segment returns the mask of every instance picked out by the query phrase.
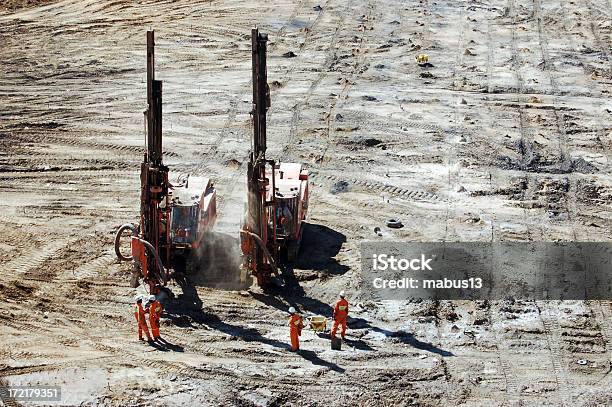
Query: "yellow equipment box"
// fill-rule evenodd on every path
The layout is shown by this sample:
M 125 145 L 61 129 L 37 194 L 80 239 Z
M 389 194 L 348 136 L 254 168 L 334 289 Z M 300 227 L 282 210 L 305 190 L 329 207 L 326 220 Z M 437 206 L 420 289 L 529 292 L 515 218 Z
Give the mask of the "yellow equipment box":
M 327 318 L 323 316 L 314 316 L 310 318 L 310 327 L 316 332 L 325 332 L 327 327 Z

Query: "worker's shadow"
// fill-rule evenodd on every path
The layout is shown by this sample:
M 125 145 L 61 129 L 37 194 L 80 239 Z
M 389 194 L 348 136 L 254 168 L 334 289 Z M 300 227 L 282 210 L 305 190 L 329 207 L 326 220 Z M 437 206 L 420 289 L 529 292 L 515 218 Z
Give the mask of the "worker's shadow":
M 386 337 L 395 339 L 402 343 L 409 345 L 417 349 L 426 351 L 437 354 L 441 356 L 447 357 L 456 356 L 451 352 L 440 348 L 430 343 L 421 341 L 414 336 L 414 334 L 402 330 L 398 331 L 392 331 L 372 325 L 370 322 L 362 318 L 353 318 L 349 317 L 349 322 L 348 327 L 355 329 L 369 329 L 375 332 L 383 334 Z
M 237 337 L 247 342 L 257 342 L 285 350 L 289 350 L 290 346 L 288 343 L 273 339 L 268 338 L 264 336 L 255 328 L 247 328 L 237 325 L 230 324 L 221 320 L 218 316 L 210 313 L 206 313 L 202 311 L 198 318 L 199 322 L 209 327 L 230 335 Z M 296 353 L 309 361 L 314 365 L 323 366 L 340 373 L 344 373 L 345 369 L 332 362 L 322 359 L 313 351 L 301 350 Z
M 179 326 L 198 328 L 198 324 L 203 325 L 224 333 L 233 337 L 237 337 L 246 342 L 257 342 L 271 346 L 280 349 L 289 350 L 290 346 L 288 343 L 265 337 L 256 328 L 248 328 L 223 321 L 219 316 L 204 311 L 202 307 L 202 302 L 193 286 L 187 286 L 183 287 L 183 294 L 174 299 L 167 304 L 167 315 L 172 319 L 173 323 Z M 311 351 L 300 351 L 298 354 L 308 360 L 313 364 L 327 367 L 332 370 L 338 372 L 346 371 L 337 364 L 323 360 Z
M 170 351 L 175 352 L 184 352 L 184 347 L 176 344 L 173 344 L 169 342 L 164 338 L 159 338 L 161 339 L 157 342 L 150 342 L 149 345 L 160 351 L 166 352 Z
M 304 350 L 300 349 L 297 353 L 305 359 L 309 361 L 314 365 L 326 367 L 333 371 L 340 373 L 343 373 L 347 370 L 343 368 L 334 363 L 321 359 L 314 351 L 308 350 Z

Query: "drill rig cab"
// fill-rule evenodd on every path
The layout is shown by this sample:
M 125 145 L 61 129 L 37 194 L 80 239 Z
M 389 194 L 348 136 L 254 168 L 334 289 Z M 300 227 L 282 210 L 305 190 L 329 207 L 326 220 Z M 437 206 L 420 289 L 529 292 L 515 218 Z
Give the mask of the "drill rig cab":
M 187 254 L 190 249 L 197 249 L 202 243 L 207 233 L 211 231 L 216 221 L 216 191 L 210 179 L 205 177 L 188 177 L 183 179 L 180 185 L 171 189 L 170 224 L 170 238 L 175 256 L 182 250 Z
M 154 57 L 154 31 L 147 31 L 147 108 L 145 112 L 146 134 L 146 149 L 141 167 L 140 220 L 137 226 L 130 224 L 125 224 L 118 229 L 115 239 L 115 251 L 119 259 L 125 261 L 133 260 L 133 274 L 132 285 L 136 288 L 141 277 L 149 288 L 149 292 L 155 294 L 164 286 L 172 275 L 172 270 L 183 269 L 186 259 L 190 256 L 192 251 L 202 245 L 208 232 L 213 228 L 216 220 L 216 192 L 210 179 L 202 177 L 179 177 L 175 186 L 169 182 L 169 169 L 163 162 L 162 137 L 162 81 L 155 80 Z M 131 230 L 131 256 L 122 255 L 120 248 L 120 240 L 125 230 Z
M 276 227 L 272 234 L 276 236 L 278 247 L 287 249 L 287 261 L 294 261 L 297 257 L 301 241 L 303 229 L 303 222 L 306 218 L 308 206 L 308 171 L 298 163 L 281 163 L 275 166 L 274 174 L 267 173 L 268 177 L 273 177 L 275 186 L 274 197 L 276 204 L 268 208 L 269 227 Z M 268 199 L 271 193 L 268 189 Z
M 241 248 L 243 255 L 243 268 L 250 271 L 256 278 L 259 286 L 267 285 L 272 274 L 278 275 L 278 265 L 281 251 L 286 249 L 288 261 L 292 261 L 297 257 L 302 237 L 303 223 L 306 218 L 308 207 L 308 171 L 299 163 L 280 163 L 266 158 L 267 143 L 266 134 L 266 119 L 267 111 L 270 106 L 270 93 L 267 81 L 266 49 L 268 37 L 254 28 L 252 34 L 253 108 L 252 112 L 253 126 L 253 137 L 247 172 L 247 206 L 245 219 L 241 231 Z

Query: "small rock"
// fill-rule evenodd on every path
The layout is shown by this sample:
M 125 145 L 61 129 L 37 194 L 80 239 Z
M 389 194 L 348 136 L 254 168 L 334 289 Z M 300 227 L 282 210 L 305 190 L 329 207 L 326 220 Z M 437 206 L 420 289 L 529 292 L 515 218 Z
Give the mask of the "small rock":
M 475 56 L 476 54 L 472 52 L 472 51 L 467 48 L 466 48 L 464 52 L 464 55 Z
M 464 186 L 460 185 L 459 185 L 456 190 L 456 192 L 465 192 L 466 190 L 466 188 Z
M 375 97 L 367 95 L 364 95 L 363 97 L 362 95 L 362 99 L 366 101 L 375 102 L 373 101 L 377 101 L 379 100 Z
M 321 11 L 324 9 L 319 5 L 317 5 L 313 7 L 313 10 L 316 11 Z
M 462 98 L 459 103 L 459 104 L 463 105 L 467 105 L 467 101 L 463 98 Z
M 293 58 L 297 56 L 293 51 L 289 51 L 281 55 L 284 57 L 287 58 Z
M 335 194 L 347 192 L 349 191 L 349 184 L 347 181 L 342 180 L 335 182 L 332 186 L 329 193 Z

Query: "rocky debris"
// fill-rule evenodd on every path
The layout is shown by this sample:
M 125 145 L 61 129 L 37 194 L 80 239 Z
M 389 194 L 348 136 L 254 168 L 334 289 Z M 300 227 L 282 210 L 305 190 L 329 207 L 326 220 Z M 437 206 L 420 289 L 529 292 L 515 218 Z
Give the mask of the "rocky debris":
M 359 135 L 360 136 L 354 136 L 340 141 L 340 144 L 343 144 L 351 148 L 375 147 L 380 145 L 383 143 L 382 140 L 376 138 Z
M 282 57 L 287 58 L 293 58 L 298 56 L 292 51 L 289 51 L 282 54 Z
M 499 156 L 499 166 L 504 169 L 511 170 L 516 170 L 532 172 L 549 173 L 559 174 L 576 172 L 583 173 L 593 173 L 598 171 L 597 167 L 582 158 L 561 157 L 547 160 L 540 155 L 534 148 L 533 143 L 522 138 L 513 143 L 512 148 L 516 150 L 519 154 L 519 158 L 514 158 L 506 156 Z
M 349 184 L 347 181 L 341 180 L 334 183 L 333 183 L 330 189 L 330 193 L 335 194 L 347 192 L 349 191 Z

